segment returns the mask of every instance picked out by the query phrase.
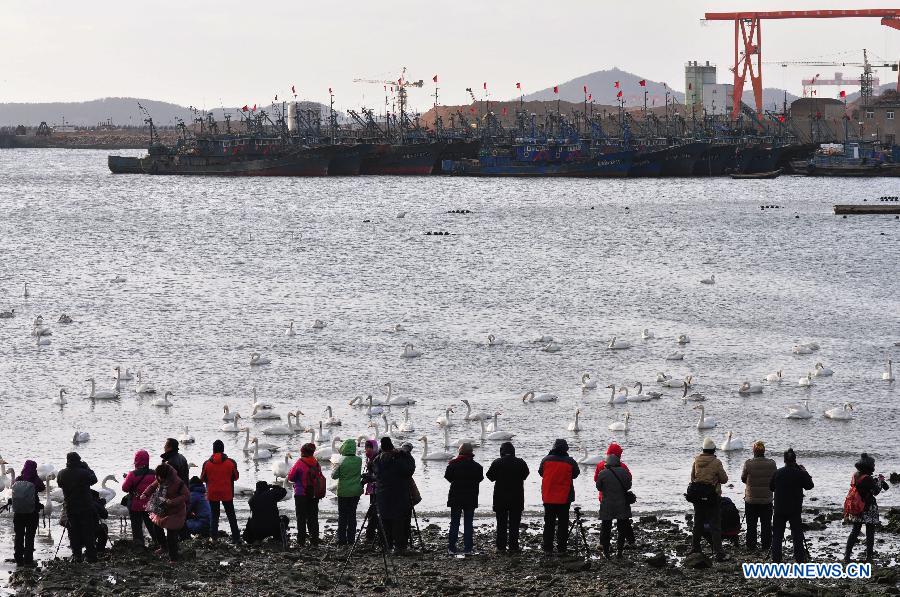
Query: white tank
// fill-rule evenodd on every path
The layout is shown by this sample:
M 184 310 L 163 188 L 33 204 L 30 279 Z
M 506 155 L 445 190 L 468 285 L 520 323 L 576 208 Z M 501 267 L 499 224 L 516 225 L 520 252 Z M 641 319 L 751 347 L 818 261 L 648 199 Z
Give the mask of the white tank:
M 292 133 L 296 132 L 297 126 L 297 114 L 298 106 L 297 102 L 290 102 L 288 106 L 287 120 L 287 124 L 289 132 Z

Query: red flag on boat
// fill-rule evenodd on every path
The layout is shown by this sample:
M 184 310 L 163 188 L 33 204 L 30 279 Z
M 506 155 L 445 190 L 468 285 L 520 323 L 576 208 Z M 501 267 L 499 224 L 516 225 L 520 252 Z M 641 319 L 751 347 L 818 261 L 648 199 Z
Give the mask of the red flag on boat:
M 584 84 L 583 89 L 584 93 L 587 94 L 587 86 L 585 85 Z
M 470 111 L 471 113 L 475 113 L 476 111 L 474 107 L 470 107 Z
M 553 90 L 555 95 L 559 93 L 559 89 L 558 86 L 554 86 Z
M 436 83 L 438 82 L 438 77 L 439 76 L 435 75 L 433 77 L 433 82 Z
M 623 95 L 622 91 L 619 91 L 616 97 L 618 98 L 622 98 L 623 96 Z
M 278 99 L 277 93 L 274 98 L 274 102 L 275 100 L 277 103 Z
M 516 88 L 519 89 L 521 89 L 521 83 L 519 82 L 516 83 Z
M 588 101 L 592 101 L 592 94 L 588 94 Z
M 619 81 L 615 81 L 614 84 L 614 88 L 618 88 L 617 89 L 620 87 L 620 83 Z
M 245 112 L 249 111 L 249 109 L 248 105 L 244 105 L 242 108 L 242 111 Z
M 330 87 L 328 88 L 329 94 L 332 94 L 332 88 Z
M 485 82 L 484 81 L 483 86 L 484 90 L 488 89 L 487 88 L 487 83 Z
M 688 86 L 688 90 L 692 90 L 692 83 L 689 83 Z
M 503 107 L 502 110 L 502 115 L 505 116 L 507 115 L 508 111 L 506 107 Z
M 846 97 L 846 92 L 845 90 L 841 90 L 839 95 L 841 99 Z
M 292 90 L 292 94 L 296 94 L 295 87 L 295 85 L 292 85 L 291 90 Z
M 785 121 L 785 116 L 783 115 L 779 115 L 777 119 L 778 119 L 779 123 L 782 123 L 782 125 Z
M 257 106 L 255 103 L 252 109 L 253 112 L 255 112 L 257 108 Z
M 646 85 L 646 80 L 643 80 L 643 79 L 639 81 L 639 85 L 642 87 L 645 87 Z

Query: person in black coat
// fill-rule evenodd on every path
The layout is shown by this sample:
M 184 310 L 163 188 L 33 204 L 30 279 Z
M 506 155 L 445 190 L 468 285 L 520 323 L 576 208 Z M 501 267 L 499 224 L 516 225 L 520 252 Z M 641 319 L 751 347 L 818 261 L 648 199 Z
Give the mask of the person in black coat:
M 503 552 L 508 548 L 510 552 L 518 552 L 519 527 L 524 506 L 524 482 L 530 474 L 528 466 L 524 460 L 515 456 L 515 448 L 511 442 L 504 442 L 500 447 L 500 457 L 492 462 L 486 474 L 487 479 L 495 483 L 493 498 L 493 509 L 497 520 L 496 547 L 498 551 Z
M 774 493 L 773 534 L 771 548 L 772 561 L 777 563 L 782 561 L 782 546 L 786 524 L 790 522 L 795 562 L 800 563 L 806 562 L 807 556 L 804 544 L 804 535 L 802 527 L 802 515 L 803 491 L 813 489 L 814 485 L 812 478 L 803 466 L 797 464 L 795 452 L 790 447 L 784 454 L 784 466 L 776 471 L 770 482 L 770 488 Z
M 63 492 L 68 531 L 73 560 L 80 563 L 83 559 L 83 551 L 88 562 L 96 562 L 96 531 L 99 520 L 90 487 L 98 482 L 96 475 L 81 458 L 77 452 L 70 452 L 66 458 L 66 466 L 57 474 L 57 483 Z
M 172 438 L 168 438 L 164 446 L 164 453 L 160 456 L 163 462 L 167 463 L 175 469 L 179 478 L 184 482 L 185 486 L 189 486 L 189 465 L 184 456 L 179 453 L 179 443 L 177 439 Z
M 450 482 L 447 505 L 451 510 L 451 517 L 449 533 L 448 552 L 452 554 L 457 553 L 457 546 L 460 518 L 464 518 L 463 540 L 464 544 L 464 554 L 469 554 L 473 552 L 474 535 L 473 522 L 474 512 L 478 505 L 479 484 L 484 478 L 482 465 L 475 461 L 473 447 L 471 443 L 464 443 L 459 447 L 458 456 L 449 462 L 445 471 L 445 479 Z
M 258 481 L 254 493 L 249 500 L 251 514 L 243 534 L 243 540 L 248 543 L 263 540 L 270 537 L 281 542 L 280 514 L 278 504 L 287 494 L 287 490 L 280 486 L 269 485 L 266 481 Z
M 384 532 L 386 547 L 400 553 L 405 552 L 408 544 L 409 519 L 412 510 L 411 487 L 410 481 L 415 471 L 415 462 L 411 455 L 404 450 L 396 450 L 390 438 L 384 436 L 381 440 L 381 451 L 372 463 L 371 470 L 376 482 L 376 506 L 379 518 L 379 523 Z

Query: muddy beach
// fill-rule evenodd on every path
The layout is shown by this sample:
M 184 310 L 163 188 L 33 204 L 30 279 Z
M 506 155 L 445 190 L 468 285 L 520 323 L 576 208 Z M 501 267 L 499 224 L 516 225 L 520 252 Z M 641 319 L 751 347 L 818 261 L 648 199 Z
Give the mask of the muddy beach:
M 523 522 L 521 555 L 497 555 L 493 548 L 493 523 L 488 517 L 476 521 L 476 555 L 463 558 L 446 555 L 446 520 L 420 518 L 426 550 L 414 532 L 414 552 L 388 560 L 390 583 L 385 585 L 385 569 L 380 550 L 360 545 L 348 561 L 347 550 L 333 547 L 334 520 L 326 521 L 321 547 L 283 551 L 277 545 L 234 546 L 224 540 L 215 544 L 197 538 L 182 544 L 183 561 L 173 567 L 150 550 L 136 549 L 127 541 L 117 540 L 96 565 L 76 565 L 63 558 L 44 561 L 38 569 L 13 571 L 8 580 L 9 591 L 16 595 L 63 595 L 92 596 L 132 595 L 163 596 L 189 593 L 207 595 L 360 595 L 364 594 L 427 595 L 531 594 L 536 595 L 798 595 L 899 595 L 898 535 L 887 531 L 880 534 L 872 579 L 864 580 L 769 581 L 744 580 L 740 562 L 768 561 L 763 553 L 751 553 L 726 542 L 730 560 L 719 564 L 706 557 L 685 557 L 690 545 L 688 517 L 643 516 L 635 520 L 637 547 L 626 551 L 621 559 L 604 560 L 598 550 L 599 523 L 589 513 L 584 525 L 592 556 L 588 561 L 573 554 L 573 535 L 568 556 L 545 557 L 539 549 L 543 521 L 533 515 Z M 811 509 L 806 510 L 807 538 L 813 562 L 836 561 L 847 532 L 837 514 Z

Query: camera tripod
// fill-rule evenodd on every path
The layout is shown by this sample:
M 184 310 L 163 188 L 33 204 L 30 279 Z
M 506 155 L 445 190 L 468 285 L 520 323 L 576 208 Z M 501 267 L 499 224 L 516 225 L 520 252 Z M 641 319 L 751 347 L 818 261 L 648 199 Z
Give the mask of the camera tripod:
M 569 525 L 568 534 L 571 537 L 573 532 L 577 528 L 578 532 L 575 536 L 574 549 L 574 555 L 582 557 L 589 561 L 590 557 L 590 549 L 587 541 L 586 534 L 583 524 L 583 520 L 581 512 L 581 507 L 575 505 L 574 509 L 575 517 Z
M 339 582 L 343 582 L 347 565 L 352 557 L 355 550 L 366 527 L 370 522 L 370 518 L 374 517 L 377 524 L 384 570 L 384 586 L 390 586 L 393 584 L 390 573 L 390 569 L 395 567 L 394 563 L 388 552 L 387 541 L 381 518 L 374 509 L 368 509 L 354 541 L 349 551 L 342 567 Z

